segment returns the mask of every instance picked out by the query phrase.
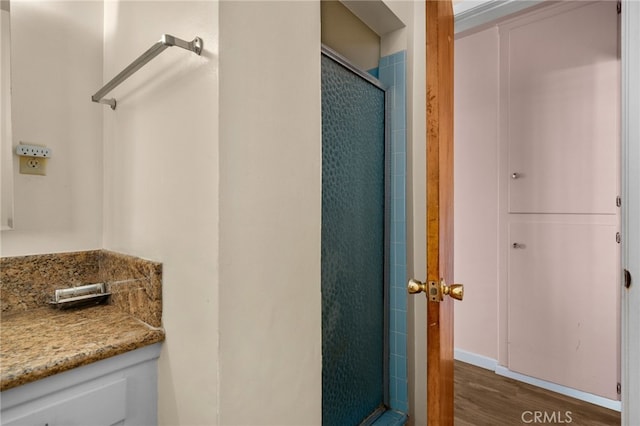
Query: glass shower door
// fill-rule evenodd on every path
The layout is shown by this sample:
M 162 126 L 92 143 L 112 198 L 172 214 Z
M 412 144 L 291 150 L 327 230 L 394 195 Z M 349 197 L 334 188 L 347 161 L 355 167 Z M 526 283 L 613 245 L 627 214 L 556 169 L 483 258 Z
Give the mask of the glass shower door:
M 386 218 L 385 91 L 377 85 L 375 79 L 366 79 L 324 54 L 322 58 L 322 125 L 323 130 L 322 153 L 322 285 L 323 425 L 330 426 L 356 425 L 384 410 L 387 366 L 385 351 L 386 345 L 385 295 L 386 281 Z

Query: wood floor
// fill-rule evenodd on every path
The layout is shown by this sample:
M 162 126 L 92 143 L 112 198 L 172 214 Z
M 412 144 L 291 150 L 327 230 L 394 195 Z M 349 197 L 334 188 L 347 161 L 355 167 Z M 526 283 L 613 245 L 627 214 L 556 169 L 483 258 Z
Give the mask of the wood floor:
M 570 424 L 582 426 L 620 425 L 620 413 L 539 388 L 498 375 L 492 371 L 473 366 L 459 361 L 455 361 L 455 426 L 506 426 L 526 424 Z

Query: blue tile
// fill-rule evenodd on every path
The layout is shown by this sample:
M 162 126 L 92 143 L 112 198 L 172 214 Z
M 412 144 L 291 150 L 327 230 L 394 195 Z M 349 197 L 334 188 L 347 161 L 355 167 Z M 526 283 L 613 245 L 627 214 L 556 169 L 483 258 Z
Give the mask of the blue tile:
M 392 262 L 393 266 L 393 275 L 394 273 L 393 279 L 390 279 L 393 283 L 394 284 L 392 288 L 399 288 L 403 285 L 405 284 L 400 281 L 402 277 L 402 271 L 405 267 L 405 265 L 399 265 L 395 263 L 396 261 L 396 255 L 394 252 L 394 256 L 389 260 Z
M 397 344 L 398 342 L 402 340 L 402 338 L 399 333 L 395 332 L 392 331 L 389 336 L 390 349 L 390 353 L 391 355 L 396 354 L 398 353 Z
M 402 362 L 402 358 L 396 355 L 391 354 L 393 355 L 390 355 L 390 363 L 393 367 L 390 372 L 391 377 L 396 379 L 395 381 L 396 385 L 400 383 L 402 381 L 397 379 L 400 379 L 401 379 L 398 375 L 399 368 L 402 368 L 398 365 Z M 398 388 L 398 386 L 395 387 Z
M 404 248 L 404 244 L 402 243 L 393 243 L 392 245 L 394 248 L 393 253 L 394 251 L 393 264 L 396 266 L 404 266 L 406 263 L 406 256 Z
M 401 146 L 402 138 L 402 132 L 398 131 L 392 129 L 390 133 L 390 139 L 391 145 L 390 149 L 392 154 L 394 153 L 401 152 L 401 150 L 402 144 Z
M 405 380 L 399 380 L 397 383 L 397 399 L 400 401 L 408 401 L 407 388 L 407 381 Z
M 399 357 L 402 357 L 406 359 L 407 355 L 407 351 L 406 347 L 402 348 L 397 348 L 396 352 L 393 354 Z M 397 366 L 397 372 L 399 375 L 399 377 L 402 372 L 405 372 L 403 376 L 398 378 L 404 379 L 402 378 L 406 379 L 406 365 L 405 363 L 401 370 L 400 371 L 400 367 Z
M 397 96 L 394 97 L 394 105 L 393 103 L 394 108 L 402 108 L 406 110 L 406 90 L 404 90 L 404 86 L 402 85 L 403 86 L 396 85 L 397 89 Z M 402 129 L 407 127 L 401 123 L 397 123 L 397 125 L 396 129 Z
M 402 226 L 401 227 L 401 222 L 397 221 L 391 223 L 391 237 L 390 242 L 393 243 L 402 243 L 404 242 L 400 234 Z M 392 273 L 396 271 L 392 265 L 391 269 L 390 269 Z
M 390 178 L 390 188 L 392 192 L 392 196 L 396 183 L 396 182 L 398 179 L 402 179 L 402 177 L 397 174 L 391 173 Z M 392 153 L 392 159 L 394 154 L 393 155 Z M 393 163 L 392 166 L 393 168 Z
M 396 333 L 396 353 L 399 355 L 405 356 L 406 358 L 407 348 L 407 334 L 405 333 Z M 406 377 L 406 364 L 405 367 L 405 372 L 404 377 Z
M 396 319 L 395 310 L 390 309 L 389 314 L 389 326 L 390 330 L 397 330 L 397 323 Z
M 406 359 L 407 357 L 406 336 L 406 334 L 398 333 L 401 337 L 397 340 L 396 344 L 397 346 L 396 350 L 395 355 L 403 357 Z M 403 368 L 404 374 L 401 378 L 402 378 L 406 379 L 407 370 L 406 372 L 407 367 L 405 362 L 404 370 Z
M 393 291 L 390 289 L 389 293 L 390 299 L 390 309 L 397 309 L 397 294 Z
M 406 250 L 399 249 L 395 254 L 395 264 L 403 266 L 406 265 Z
M 395 64 L 394 71 L 394 86 L 403 92 L 406 92 L 406 67 L 405 63 Z M 398 104 L 401 105 L 407 105 L 405 104 Z
M 397 356 L 396 370 L 396 374 L 398 378 L 406 380 L 407 376 L 407 360 L 405 356 Z M 399 382 L 398 383 L 399 387 L 401 387 L 403 383 Z M 400 398 L 400 391 L 398 396 L 400 400 L 401 399 L 403 398 Z
M 400 61 L 394 64 L 394 73 L 395 83 L 398 85 L 404 85 L 406 81 L 406 66 L 404 61 Z
M 406 244 L 406 230 L 403 224 L 399 221 L 394 221 L 396 222 L 391 222 L 391 234 L 390 243 Z M 393 200 L 397 202 L 401 200 Z
M 404 221 L 395 221 L 394 224 L 396 228 L 396 242 L 402 244 L 402 248 L 404 249 L 406 255 L 407 249 L 407 223 Z
M 381 82 L 387 86 L 393 86 L 395 79 L 395 66 L 380 66 L 378 69 L 378 78 Z
M 385 104 L 389 106 L 391 106 L 391 108 L 389 108 L 387 112 L 392 110 L 396 95 L 393 86 L 389 86 L 391 87 L 388 87 L 386 92 L 385 95 Z M 381 80 L 379 80 L 383 82 L 383 84 L 388 84 Z M 390 127 L 390 122 L 388 124 Z
M 395 218 L 399 218 L 404 219 L 406 214 L 406 210 L 405 203 L 400 201 L 396 203 L 394 203 L 394 208 Z M 394 217 L 392 214 L 392 221 Z
M 397 287 L 395 288 L 396 294 L 396 303 L 395 305 L 396 311 L 401 312 L 406 312 L 407 298 L 407 293 L 405 288 L 403 287 Z M 395 331 L 401 332 L 405 332 L 407 330 L 403 330 L 399 329 Z
M 392 124 L 392 129 L 402 129 L 406 128 L 406 113 L 404 108 L 392 108 L 391 116 Z
M 395 408 L 399 403 L 397 399 L 390 399 L 389 404 L 390 402 L 390 407 L 395 409 Z M 375 426 L 375 423 L 374 424 Z
M 407 328 L 406 327 L 406 312 L 399 311 L 395 311 L 396 321 L 396 329 L 397 331 L 406 333 Z
M 406 169 L 406 157 L 404 153 L 400 152 L 401 153 L 394 153 L 393 156 L 392 172 L 397 175 L 402 174 L 403 175 Z
M 405 284 L 403 281 L 403 276 L 405 275 L 405 271 L 403 270 L 407 267 L 404 265 L 393 265 L 393 276 L 390 280 L 392 283 L 392 287 L 395 288 L 400 288 L 404 286 Z
M 371 69 L 367 71 L 369 74 L 378 79 L 379 75 L 379 68 L 376 67 L 376 68 Z
M 395 279 L 395 280 L 398 284 L 397 287 L 401 289 L 404 293 L 406 290 L 406 285 L 407 281 L 406 276 L 406 269 L 405 271 L 406 266 L 401 266 L 403 267 L 398 266 L 396 270 Z M 406 310 L 406 301 L 403 307 L 403 310 Z M 398 329 L 398 331 L 404 331 L 399 329 Z
M 395 303 L 391 306 L 398 312 L 401 311 L 406 310 L 406 298 L 403 290 L 397 287 L 390 291 L 391 293 L 395 293 L 394 300 Z M 404 331 L 399 329 L 398 329 L 397 331 Z
M 405 425 L 408 419 L 407 415 L 403 412 L 388 410 L 377 419 L 375 421 L 372 426 L 401 426 Z M 392 408 L 394 408 L 393 405 L 393 399 L 392 402 Z
M 397 153 L 406 152 L 406 130 L 402 129 L 394 130 L 392 128 L 391 139 L 391 149 L 393 153 Z
M 395 179 L 392 178 L 393 185 L 392 194 L 395 202 L 404 203 L 406 182 L 403 175 L 395 175 L 398 177 Z M 403 159 L 404 155 L 402 154 L 394 154 L 394 162 L 403 163 Z M 399 161 L 396 157 L 400 157 Z
M 391 400 L 396 399 L 397 401 L 397 382 L 398 380 L 394 378 L 393 370 L 390 371 L 392 371 L 389 385 L 390 389 L 389 390 L 390 396 L 389 394 Z M 393 364 L 393 361 L 391 361 L 391 364 Z
M 390 227 L 390 229 L 389 242 L 392 243 L 397 242 L 398 237 L 397 234 L 397 230 L 395 226 L 393 226 L 393 221 Z M 393 277 L 393 267 L 392 265 L 390 270 L 392 275 L 390 276 Z M 393 251 L 391 251 L 390 254 L 391 258 L 393 258 Z
M 409 411 L 408 406 L 408 401 L 404 400 L 405 401 L 398 401 L 398 404 L 391 407 L 393 408 L 400 411 L 405 412 L 405 413 Z
M 380 59 L 378 74 L 379 80 L 389 87 L 387 93 L 389 98 L 391 125 L 391 206 L 391 226 L 390 280 L 390 295 L 389 344 L 390 400 L 392 408 L 408 410 L 407 398 L 406 333 L 407 326 L 406 261 L 406 170 L 407 166 L 406 153 L 406 51 L 401 51 Z
M 403 221 L 398 221 L 393 223 L 393 227 L 392 227 L 394 234 L 395 238 L 392 242 L 400 243 L 406 246 L 406 223 Z

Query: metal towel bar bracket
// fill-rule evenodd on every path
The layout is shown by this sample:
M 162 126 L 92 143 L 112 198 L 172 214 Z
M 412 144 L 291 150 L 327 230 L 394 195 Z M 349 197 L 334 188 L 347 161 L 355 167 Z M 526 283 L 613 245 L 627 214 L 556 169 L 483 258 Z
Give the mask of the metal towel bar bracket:
M 196 37 L 190 42 L 181 39 L 168 34 L 163 34 L 161 39 L 117 75 L 90 98 L 94 102 L 110 105 L 112 110 L 116 109 L 117 102 L 115 98 L 105 99 L 104 96 L 111 91 L 139 69 L 167 48 L 172 46 L 176 46 L 193 52 L 198 55 L 202 53 L 203 42 L 200 37 Z

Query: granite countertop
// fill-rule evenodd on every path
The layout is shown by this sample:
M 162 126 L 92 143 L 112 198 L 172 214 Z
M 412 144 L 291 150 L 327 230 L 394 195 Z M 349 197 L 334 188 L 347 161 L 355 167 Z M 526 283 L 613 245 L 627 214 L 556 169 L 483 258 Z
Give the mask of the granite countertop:
M 71 310 L 59 310 L 47 307 L 2 314 L 0 332 L 0 390 L 2 391 L 58 373 L 165 340 L 165 334 L 163 328 L 155 328 L 112 305 L 99 305 L 93 307 Z

